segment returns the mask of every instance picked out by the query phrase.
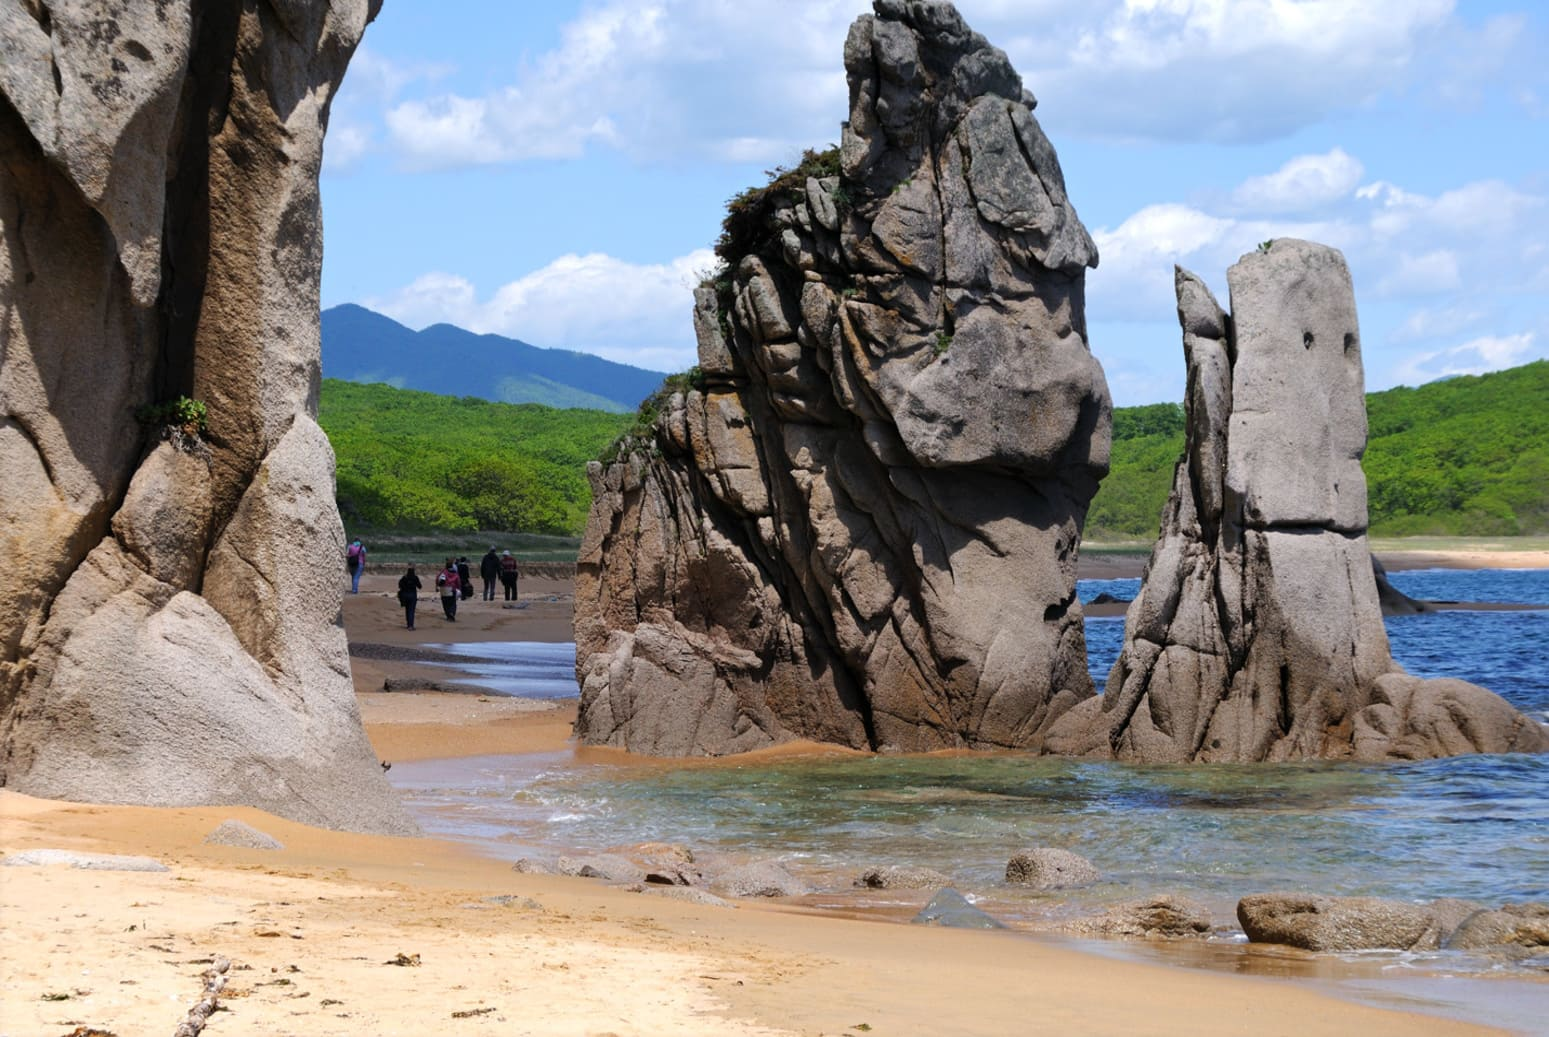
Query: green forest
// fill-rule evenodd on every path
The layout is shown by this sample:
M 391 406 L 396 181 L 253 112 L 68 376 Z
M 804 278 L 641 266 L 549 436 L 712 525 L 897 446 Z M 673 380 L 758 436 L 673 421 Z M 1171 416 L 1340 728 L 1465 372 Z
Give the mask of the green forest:
M 576 409 L 560 410 L 536 404 L 508 404 L 328 379 L 323 381 L 319 419 L 337 454 L 337 495 L 340 512 L 349 528 L 410 531 L 496 530 L 573 535 L 582 530 L 591 499 L 584 468 L 631 423 L 634 415 Z
M 1367 395 L 1369 440 L 1363 464 L 1367 479 L 1372 534 L 1382 536 L 1439 535 L 1521 535 L 1549 533 L 1549 361 L 1484 375 L 1454 377 L 1415 388 L 1401 387 Z M 1111 474 L 1104 480 L 1089 514 L 1085 537 L 1095 541 L 1146 540 L 1155 537 L 1176 461 L 1183 450 L 1183 410 L 1175 403 L 1115 409 Z
M 602 454 L 637 416 L 586 410 L 558 410 L 534 404 L 513 405 L 328 380 L 323 383 L 320 419 L 338 455 L 338 506 L 350 527 L 408 531 L 468 531 L 479 529 L 575 535 L 582 531 L 590 501 L 584 464 Z M 1370 439 L 1365 459 L 1373 534 L 1380 535 L 1508 535 L 1549 533 L 1549 360 L 1514 369 L 1368 394 Z M 1183 410 L 1177 403 L 1115 409 L 1111 474 L 1104 480 L 1089 513 L 1086 536 L 1095 542 L 1154 539 L 1176 461 L 1183 449 Z

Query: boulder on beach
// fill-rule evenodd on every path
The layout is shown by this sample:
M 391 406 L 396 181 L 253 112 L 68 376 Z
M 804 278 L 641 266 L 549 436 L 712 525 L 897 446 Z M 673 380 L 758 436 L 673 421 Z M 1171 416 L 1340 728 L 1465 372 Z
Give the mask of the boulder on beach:
M 1164 894 L 1118 904 L 1096 917 L 1079 919 L 1059 926 L 1062 931 L 1080 934 L 1115 936 L 1135 936 L 1156 939 L 1182 939 L 1207 937 L 1214 929 L 1210 913 L 1204 906 L 1185 897 L 1169 894 Z
M 892 865 L 867 868 L 855 879 L 854 886 L 875 889 L 936 889 L 948 885 L 949 879 L 940 872 L 929 868 Z
M 1055 889 L 1088 885 L 1098 881 L 1101 876 L 1096 867 L 1085 857 L 1065 849 L 1044 847 L 1022 851 L 1010 857 L 1005 870 L 1005 879 L 1007 883 L 1042 889 Z
M 1237 906 L 1237 917 L 1250 941 L 1281 944 L 1313 951 L 1391 950 L 1452 950 L 1529 951 L 1549 947 L 1549 903 L 1507 904 L 1497 910 L 1473 901 L 1446 899 L 1417 903 L 1370 897 L 1335 897 L 1303 894 L 1271 893 L 1244 897 Z
M 1087 345 L 1083 279 L 1098 253 L 1069 200 L 1055 151 L 1032 112 L 1036 103 L 1003 53 L 969 28 L 950 4 L 879 1 L 853 24 L 843 51 L 851 101 L 840 147 L 733 201 L 719 252 L 724 265 L 695 292 L 699 367 L 660 393 L 649 432 L 620 441 L 614 459 L 589 466 L 594 500 L 578 562 L 575 616 L 580 741 L 663 755 L 723 755 L 801 738 L 873 750 L 1036 747 L 1058 715 L 1092 693 L 1075 574 L 1080 528 L 1109 456 L 1111 407 L 1103 372 Z
M 247 804 L 312 825 L 405 834 L 418 831 L 382 775 L 360 724 L 340 615 L 344 537 L 334 500 L 333 450 L 316 420 L 320 373 L 318 298 L 322 242 L 317 182 L 331 99 L 378 0 L 246 5 L 57 1 L 7 6 L 0 65 L 0 279 L 4 373 L 0 402 L 0 517 L 6 562 L 0 569 L 0 784 L 34 796 L 78 801 L 158 805 Z
M 1228 269 L 1232 313 L 1225 312 L 1199 277 L 1178 268 L 1175 283 L 1188 375 L 1185 405 L 1186 444 L 1140 592 L 1127 611 L 1124 643 L 1101 698 L 1084 702 L 1057 721 L 1045 743 L 1047 751 L 1154 763 L 1274 761 L 1311 758 L 1420 759 L 1475 752 L 1537 752 L 1549 749 L 1547 730 L 1486 689 L 1456 681 L 1424 680 L 1405 674 L 1390 655 L 1379 592 L 1367 541 L 1367 496 L 1361 463 L 1367 436 L 1361 345 L 1350 273 L 1338 250 L 1306 241 L 1276 238 Z
M 944 888 L 911 920 L 912 924 L 969 929 L 1004 929 L 1005 925 L 971 903 L 956 889 Z
M 220 824 L 205 837 L 204 842 L 208 844 L 267 850 L 279 850 L 284 848 L 282 843 L 265 833 L 240 820 L 228 819 Z
M 812 891 L 810 886 L 774 861 L 760 861 L 738 866 L 716 876 L 712 882 L 713 887 L 726 896 L 739 897 L 763 897 L 772 898 L 804 895 Z

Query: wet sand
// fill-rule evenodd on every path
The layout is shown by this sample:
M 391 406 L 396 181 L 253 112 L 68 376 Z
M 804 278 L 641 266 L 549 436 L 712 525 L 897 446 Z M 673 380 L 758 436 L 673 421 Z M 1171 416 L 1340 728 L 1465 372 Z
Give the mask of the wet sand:
M 0 790 L 0 845 L 7 853 L 38 847 L 153 856 L 171 869 L 161 873 L 82 870 L 59 865 L 0 868 L 0 1025 L 7 1034 L 54 1034 L 88 1026 L 121 1033 L 170 1033 L 201 992 L 200 974 L 215 954 L 231 959 L 230 982 L 208 1034 L 386 1035 L 457 1032 L 585 1035 L 1006 1034 L 1029 1029 L 1062 1034 L 1274 1034 L 1453 1035 L 1499 1031 L 1347 1003 L 1300 985 L 1094 957 L 1053 943 L 1004 932 L 944 930 L 831 917 L 743 902 L 736 909 L 682 903 L 575 879 L 523 874 L 447 842 L 343 834 L 307 828 L 246 808 L 138 808 L 53 804 Z M 284 843 L 282 851 L 204 845 L 204 835 L 227 818 L 241 819 Z

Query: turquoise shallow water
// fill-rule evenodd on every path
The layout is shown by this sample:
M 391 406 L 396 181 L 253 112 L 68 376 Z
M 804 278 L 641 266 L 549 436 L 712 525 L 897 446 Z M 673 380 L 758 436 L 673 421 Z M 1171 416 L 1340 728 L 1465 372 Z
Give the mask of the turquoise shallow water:
M 733 761 L 609 763 L 580 762 L 569 752 L 537 757 L 493 757 L 399 765 L 390 772 L 429 831 L 473 842 L 500 857 L 545 856 L 660 840 L 682 843 L 712 857 L 779 859 L 821 889 L 811 902 L 837 907 L 875 906 L 887 897 L 855 891 L 851 879 L 866 865 L 903 864 L 933 866 L 1004 918 L 1033 923 L 1088 913 L 1112 901 L 1165 891 L 1193 894 L 1228 924 L 1239 896 L 1283 888 L 1416 899 L 1455 895 L 1492 902 L 1549 898 L 1549 757 L 1470 757 L 1394 766 L 1320 765 L 1145 767 L 1033 757 L 1024 754 L 802 758 L 750 764 Z M 1487 684 L 1528 712 L 1549 717 L 1549 609 L 1524 612 L 1450 612 L 1389 620 L 1394 655 L 1413 673 L 1467 677 Z M 1015 891 L 1001 882 L 1006 860 L 1030 846 L 1064 846 L 1091 858 L 1105 878 L 1093 888 L 1050 896 Z M 1398 574 L 1393 581 L 1410 593 L 1434 598 L 1549 602 L 1549 573 Z M 1105 673 L 1122 637 L 1122 618 L 1088 621 L 1094 672 Z

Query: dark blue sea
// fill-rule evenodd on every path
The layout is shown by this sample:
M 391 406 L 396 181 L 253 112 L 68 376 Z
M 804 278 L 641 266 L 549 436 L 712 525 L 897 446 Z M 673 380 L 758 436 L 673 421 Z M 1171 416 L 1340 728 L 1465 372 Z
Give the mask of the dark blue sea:
M 809 902 L 835 907 L 877 907 L 879 894 L 853 890 L 853 876 L 867 865 L 929 865 L 1004 919 L 1033 925 L 1087 913 L 1115 901 L 1164 891 L 1194 895 L 1230 925 L 1237 898 L 1256 891 L 1295 890 L 1419 899 L 1452 896 L 1494 902 L 1549 898 L 1549 756 L 1476 756 L 1398 765 L 1139 766 L 1042 758 L 1022 754 L 787 758 L 772 760 L 598 762 L 569 752 L 533 757 L 493 757 L 399 765 L 391 773 L 428 831 L 472 842 L 501 857 L 546 856 L 661 840 L 682 843 L 713 857 L 780 860 L 824 891 Z M 1412 674 L 1462 677 L 1488 686 L 1531 715 L 1549 722 L 1549 571 L 1422 571 L 1391 574 L 1393 584 L 1413 597 L 1469 602 L 1517 602 L 1544 606 L 1530 611 L 1447 611 L 1387 620 L 1393 654 Z M 1098 886 L 1054 895 L 1016 892 L 1001 881 L 1006 862 L 1018 849 L 1061 846 L 1088 856 L 1104 874 Z M 1122 640 L 1123 618 L 1087 620 L 1091 668 L 1100 688 Z M 512 646 L 513 664 L 556 674 L 571 648 Z M 1084 601 L 1103 591 L 1132 598 L 1139 581 L 1082 581 Z

